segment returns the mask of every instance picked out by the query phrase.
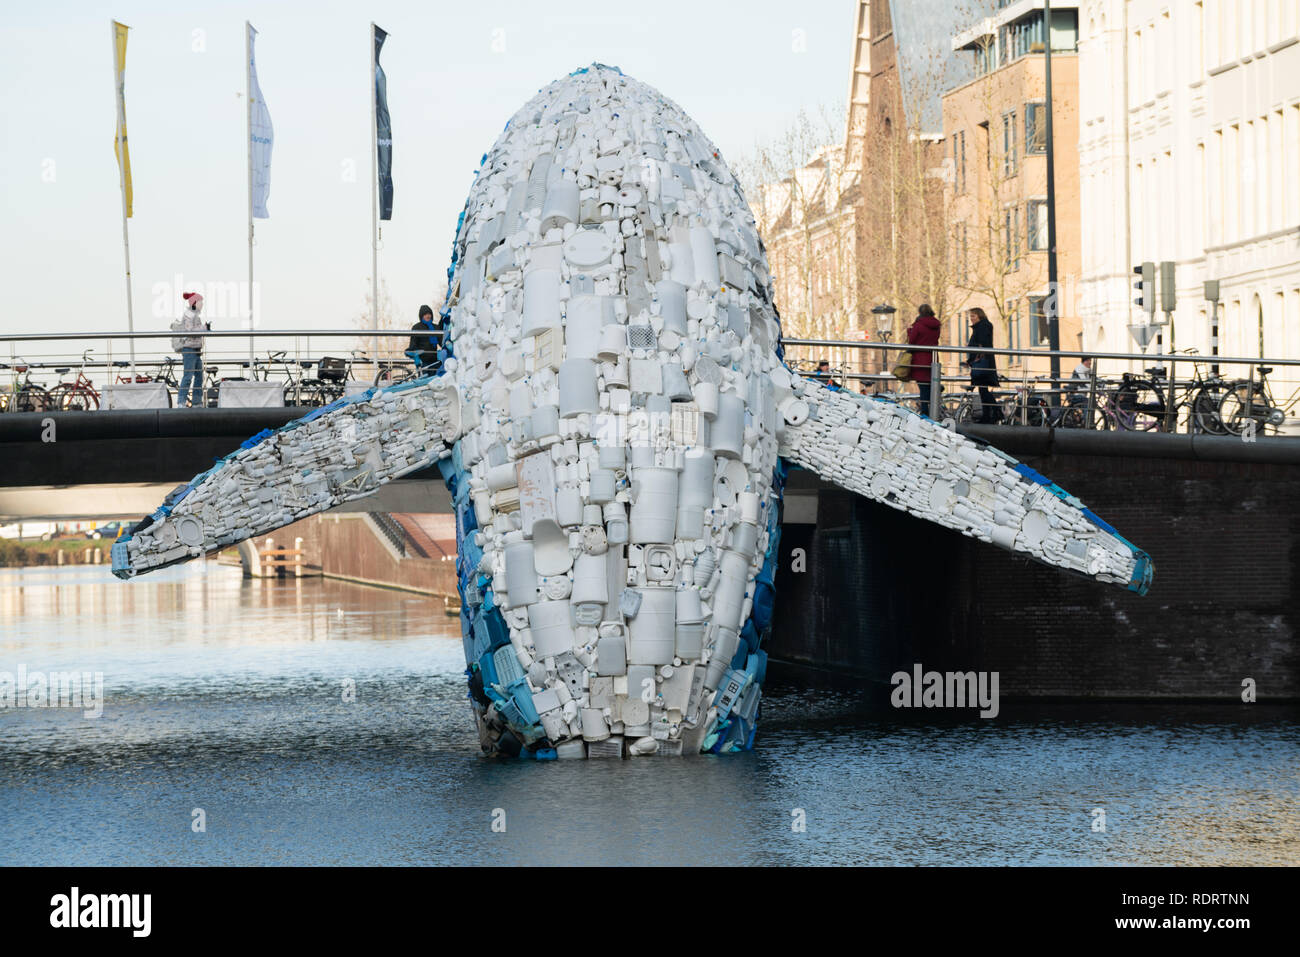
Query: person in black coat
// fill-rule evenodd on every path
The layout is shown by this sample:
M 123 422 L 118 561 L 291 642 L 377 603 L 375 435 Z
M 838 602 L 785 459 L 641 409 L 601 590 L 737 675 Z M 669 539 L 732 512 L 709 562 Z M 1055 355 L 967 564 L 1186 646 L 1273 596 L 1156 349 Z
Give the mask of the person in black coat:
M 418 321 L 412 328 L 415 333 L 410 339 L 406 354 L 416 361 L 417 368 L 435 364 L 439 345 L 438 339 L 429 334 L 436 329 L 431 306 L 423 305 L 419 308 Z
M 971 373 L 971 385 L 978 387 L 981 403 L 981 413 L 976 421 L 982 424 L 993 424 L 1001 419 L 991 390 L 1000 384 L 994 355 L 986 353 L 972 353 L 967 355 Z M 968 311 L 971 324 L 971 332 L 968 347 L 990 348 L 994 346 L 992 325 L 982 308 L 976 307 Z

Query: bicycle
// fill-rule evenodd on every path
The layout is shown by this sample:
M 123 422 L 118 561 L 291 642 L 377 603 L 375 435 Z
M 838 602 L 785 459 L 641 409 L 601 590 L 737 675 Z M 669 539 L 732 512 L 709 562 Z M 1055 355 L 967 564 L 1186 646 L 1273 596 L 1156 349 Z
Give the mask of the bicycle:
M 93 349 L 86 349 L 83 353 L 81 365 L 77 372 L 77 377 L 71 382 L 59 382 L 50 392 L 51 399 L 61 411 L 86 411 L 97 410 L 100 406 L 100 393 L 95 389 L 92 381 L 85 373 L 85 368 L 89 361 L 89 356 Z M 71 371 L 71 367 L 63 367 L 55 371 L 61 375 Z
M 362 350 L 351 350 L 349 358 L 323 356 L 317 364 L 317 377 L 303 382 L 308 389 L 308 405 L 326 405 L 345 396 L 347 381 L 354 381 L 353 364 L 367 364 L 370 360 Z
M 377 360 L 379 371 L 373 381 L 373 387 L 378 388 L 386 388 L 417 377 L 420 375 L 415 366 L 413 360 Z
M 1258 381 L 1251 379 L 1237 380 L 1227 383 L 1227 389 L 1219 405 L 1218 414 L 1225 430 L 1230 434 L 1239 436 L 1261 432 L 1270 425 L 1276 429 L 1284 423 L 1288 413 L 1300 397 L 1300 389 L 1293 393 L 1285 403 L 1279 404 L 1274 400 L 1268 380 L 1274 368 L 1260 366 Z
M 1099 406 L 1099 428 L 1120 431 L 1167 431 L 1171 418 L 1175 432 L 1182 410 L 1187 409 L 1189 426 L 1192 433 L 1227 434 L 1218 408 L 1230 385 L 1216 375 L 1203 376 L 1199 361 L 1194 363 L 1193 379 L 1183 385 L 1167 382 L 1167 370 L 1162 366 L 1147 368 L 1145 377 L 1127 372 L 1112 393 L 1104 395 Z M 1184 355 L 1197 355 L 1197 349 L 1180 350 Z M 1166 403 L 1172 401 L 1172 410 Z
M 43 387 L 31 381 L 30 365 L 23 359 L 17 358 L 12 366 L 0 362 L 0 370 L 10 369 L 13 374 L 9 393 L 5 396 L 4 411 L 11 412 L 41 412 L 52 411 L 55 407 L 49 392 Z
M 1145 377 L 1132 373 L 1123 373 L 1119 382 L 1099 394 L 1099 428 L 1104 431 L 1164 431 L 1165 426 L 1166 406 L 1163 393 L 1155 377 Z M 1148 373 L 1164 371 L 1148 369 Z
M 1034 384 L 1050 380 L 1049 376 L 1037 376 L 1028 384 L 1015 387 L 1014 392 L 1002 401 L 1002 416 L 1005 423 L 1014 425 L 1019 424 L 1035 427 L 1083 429 L 1087 426 L 1083 397 L 1075 392 L 1065 396 L 1065 401 L 1054 404 L 1043 394 L 1035 390 Z M 1052 389 L 1050 394 L 1058 396 L 1059 390 Z

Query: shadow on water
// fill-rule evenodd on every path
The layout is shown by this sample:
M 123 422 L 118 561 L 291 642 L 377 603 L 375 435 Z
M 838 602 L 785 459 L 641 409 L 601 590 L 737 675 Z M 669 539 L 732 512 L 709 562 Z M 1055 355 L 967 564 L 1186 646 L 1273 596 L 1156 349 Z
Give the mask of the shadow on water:
M 1004 703 L 998 718 L 985 721 L 972 712 L 898 711 L 880 706 L 889 690 L 811 685 L 773 674 L 755 752 L 724 757 L 547 763 L 493 761 L 480 757 L 465 694 L 459 625 L 431 598 L 328 581 L 244 582 L 235 570 L 210 565 L 180 567 L 125 585 L 94 568 L 0 571 L 0 670 L 103 672 L 104 704 L 98 719 L 66 707 L 0 710 L 0 863 L 540 864 L 1011 863 L 1294 863 L 1300 856 L 1300 751 L 1293 712 L 1264 706 Z M 202 810 L 207 830 L 193 830 L 196 808 Z M 1092 829 L 1102 810 L 1106 831 Z

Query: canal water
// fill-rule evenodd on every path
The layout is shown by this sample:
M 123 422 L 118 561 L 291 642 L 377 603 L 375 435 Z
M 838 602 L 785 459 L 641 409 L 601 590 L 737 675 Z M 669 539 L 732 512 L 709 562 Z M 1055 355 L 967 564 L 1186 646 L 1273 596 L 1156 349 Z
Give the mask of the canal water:
M 436 599 L 328 580 L 245 581 L 236 569 L 210 563 L 181 566 L 126 584 L 101 567 L 0 569 L 0 674 L 89 672 L 103 675 L 102 716 L 71 708 L 28 707 L 0 710 L 0 864 L 785 864 L 1279 864 L 1300 862 L 1300 728 L 1291 711 L 1263 706 L 1003 707 L 998 718 L 875 709 L 884 692 L 828 691 L 771 680 L 755 751 L 741 755 L 618 762 L 503 762 L 480 757 L 466 697 L 459 627 Z

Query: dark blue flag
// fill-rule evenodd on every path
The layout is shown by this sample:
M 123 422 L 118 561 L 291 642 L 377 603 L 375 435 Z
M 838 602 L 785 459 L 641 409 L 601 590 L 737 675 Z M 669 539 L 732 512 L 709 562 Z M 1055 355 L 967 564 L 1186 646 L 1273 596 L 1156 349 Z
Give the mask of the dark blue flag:
M 392 169 L 392 143 L 390 119 L 386 96 L 386 78 L 379 61 L 381 49 L 388 33 L 374 25 L 374 59 L 375 81 L 377 161 L 380 220 L 391 220 L 393 196 Z

